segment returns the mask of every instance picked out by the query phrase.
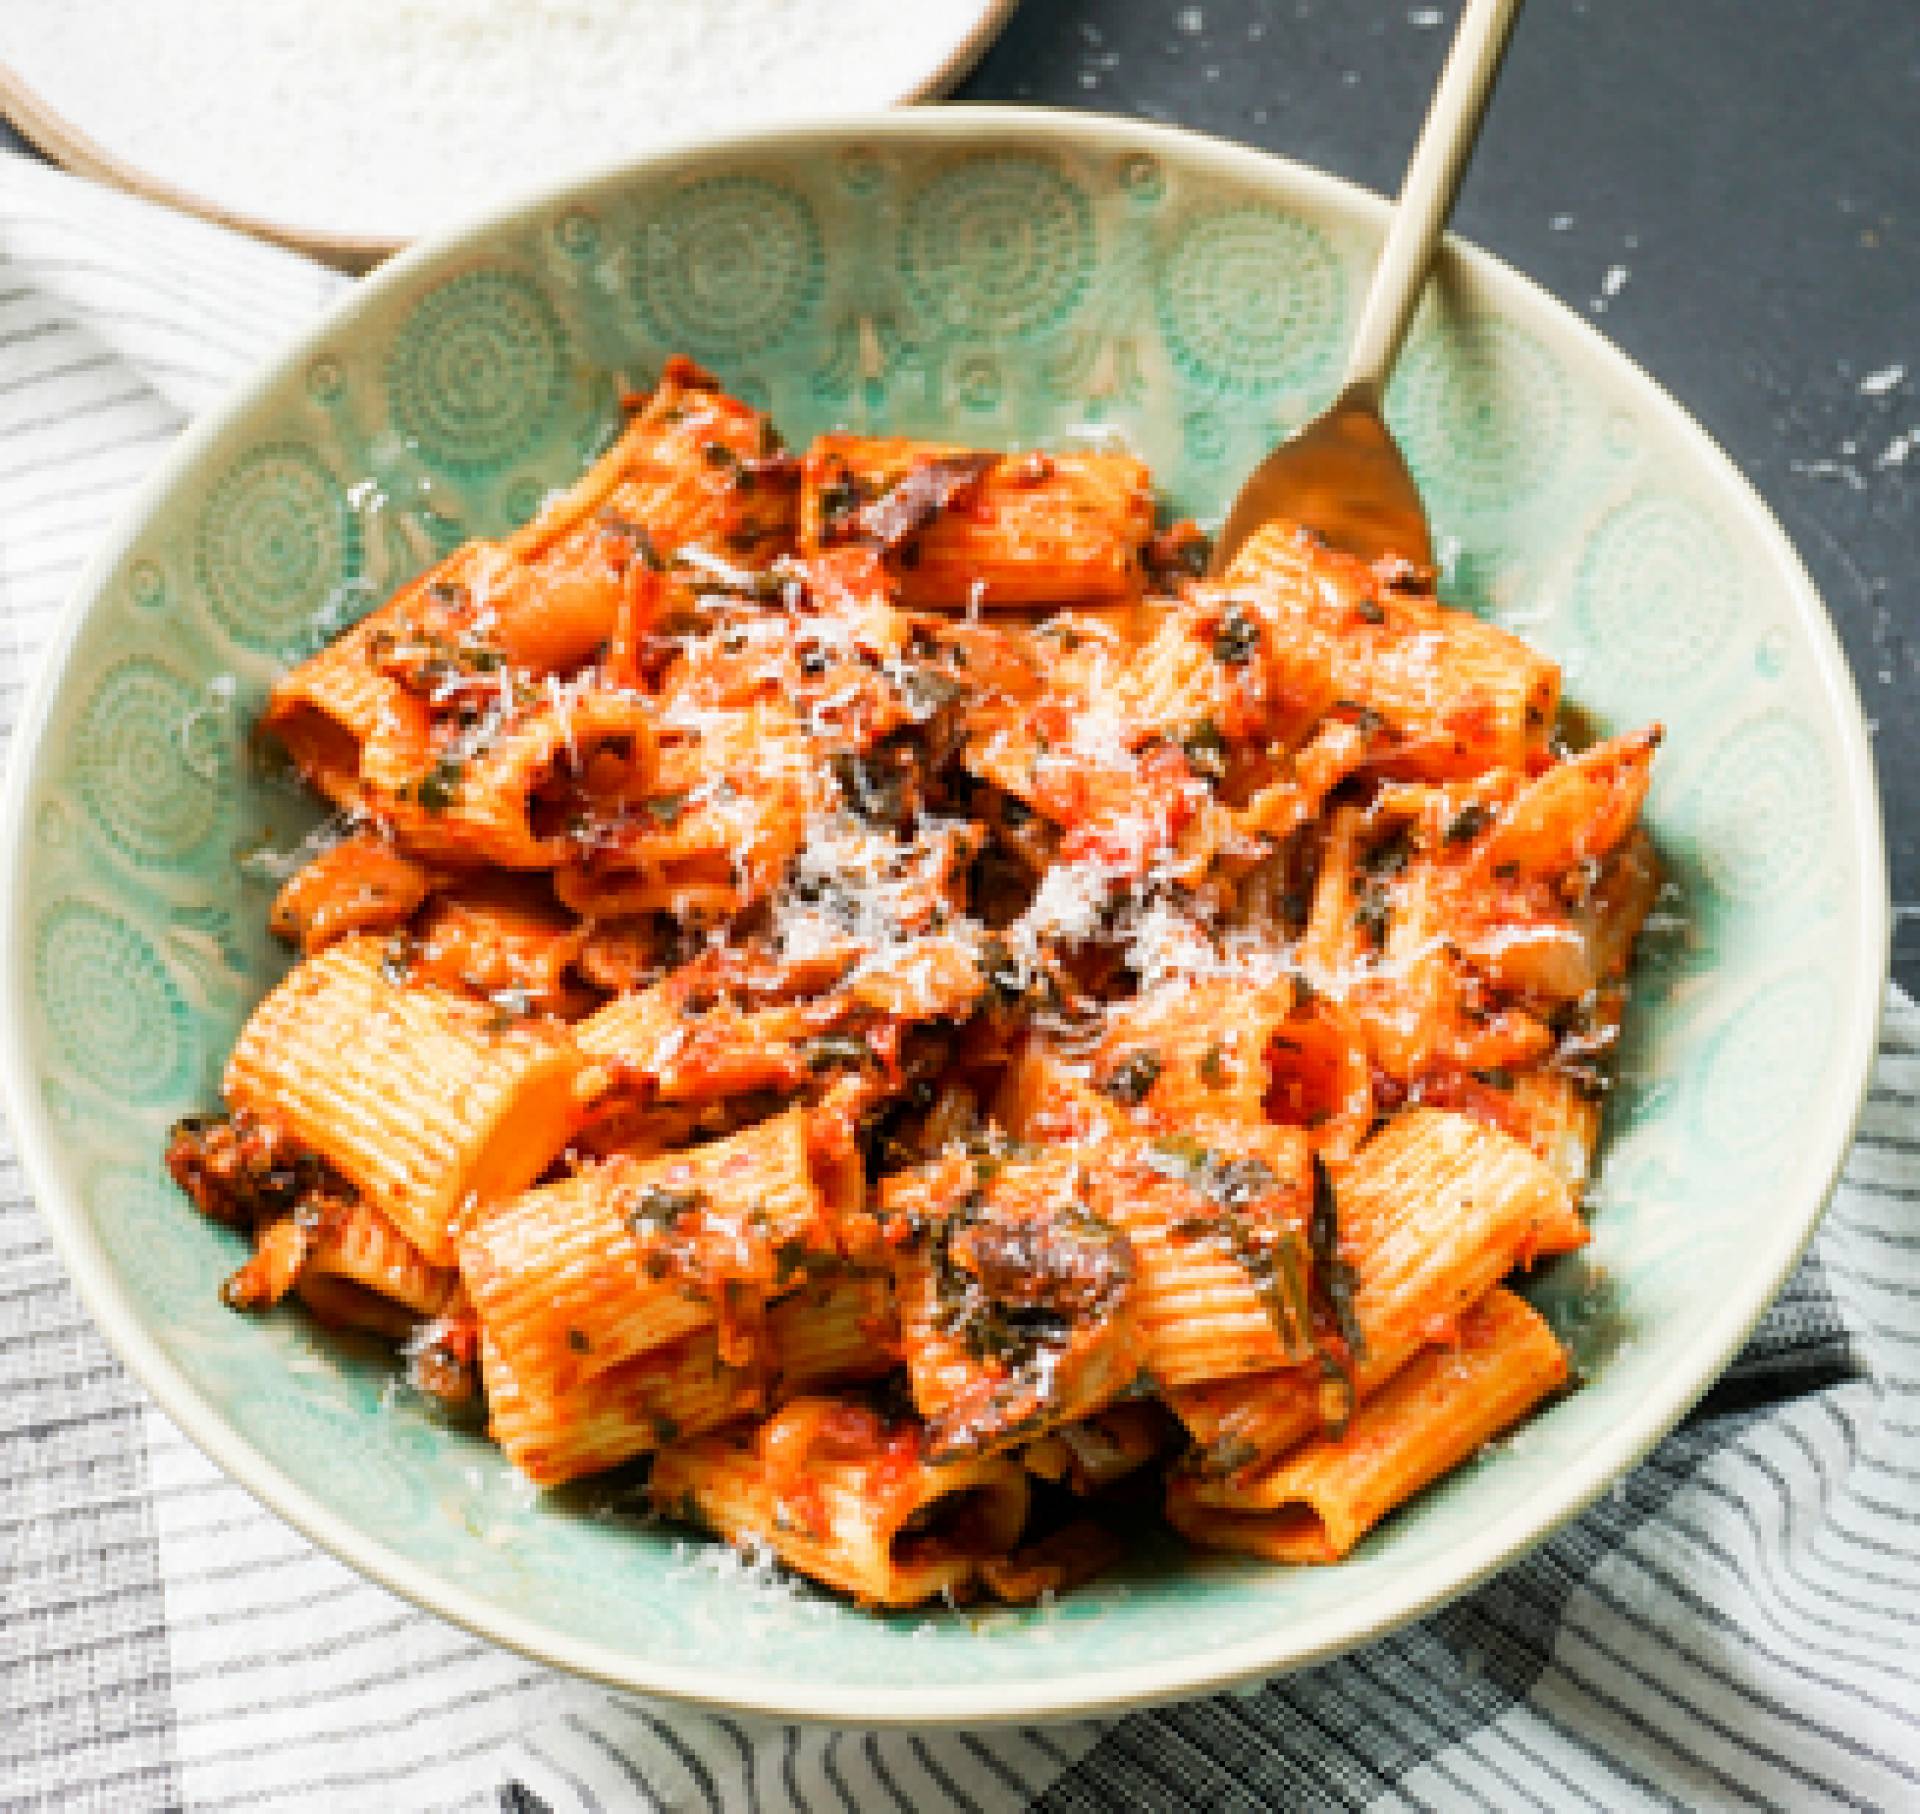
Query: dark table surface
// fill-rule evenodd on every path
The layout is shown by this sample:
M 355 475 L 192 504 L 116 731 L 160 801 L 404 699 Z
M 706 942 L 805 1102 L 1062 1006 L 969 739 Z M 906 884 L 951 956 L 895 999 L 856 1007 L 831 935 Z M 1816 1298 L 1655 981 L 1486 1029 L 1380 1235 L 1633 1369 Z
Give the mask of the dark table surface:
M 1534 0 L 1522 20 L 1455 224 L 1582 312 L 1593 310 L 1609 269 L 1624 266 L 1628 280 L 1605 305 L 1604 328 L 1713 432 L 1780 516 L 1837 618 L 1875 735 L 1896 907 L 1895 974 L 1920 990 L 1920 715 L 1908 703 L 1920 671 L 1920 432 L 1920 346 L 1920 4 L 1913 0 Z M 1459 0 L 1028 0 L 959 94 L 966 100 L 1014 100 L 1146 116 L 1256 144 L 1386 191 L 1395 187 L 1458 12 Z M 1886 390 L 1862 383 L 1907 368 Z

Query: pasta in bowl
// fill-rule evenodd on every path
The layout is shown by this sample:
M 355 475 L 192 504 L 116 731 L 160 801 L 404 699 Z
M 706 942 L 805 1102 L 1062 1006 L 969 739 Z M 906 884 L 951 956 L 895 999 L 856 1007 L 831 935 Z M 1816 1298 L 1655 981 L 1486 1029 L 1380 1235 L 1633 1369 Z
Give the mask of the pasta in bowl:
M 405 1335 L 421 1385 L 452 1404 L 484 1397 L 488 1432 L 532 1482 L 550 1487 L 650 1455 L 653 1504 L 879 1606 L 1060 1592 L 1121 1552 L 1099 1491 L 1164 1465 L 1166 1516 L 1195 1542 L 1302 1563 L 1340 1558 L 1379 1517 L 1566 1382 L 1564 1350 L 1504 1276 L 1588 1240 L 1579 1212 L 1632 946 L 1659 884 L 1639 819 L 1658 731 L 1571 750 L 1555 741 L 1558 672 L 1520 639 L 1438 602 L 1425 572 L 1338 555 L 1297 524 L 1267 528 L 1210 584 L 1190 520 L 1158 532 L 1147 470 L 1123 453 L 1013 454 L 838 434 L 790 454 L 775 424 L 675 357 L 606 455 L 511 538 L 464 544 L 273 686 L 261 724 L 340 812 L 270 910 L 304 957 L 247 1021 L 223 1076 L 229 1114 L 176 1127 L 167 1162 L 202 1211 L 253 1236 L 227 1302 L 264 1310 L 293 1293 L 323 1320 Z
M 1185 1691 L 1321 1656 L 1459 1589 L 1602 1487 L 1709 1379 L 1803 1241 L 1841 1148 L 1872 1027 L 1878 874 L 1842 672 L 1799 572 L 1733 477 L 1643 380 L 1499 270 L 1462 253 L 1410 357 L 1399 425 L 1457 550 L 1444 576 L 1363 569 L 1277 530 L 1219 588 L 1192 582 L 1178 513 L 1204 513 L 1334 345 L 1368 211 L 1320 180 L 1166 134 L 1008 115 L 989 132 L 931 118 L 707 150 L 569 191 L 395 267 L 193 446 L 102 564 L 16 780 L 16 1011 L 39 1081 L 10 1084 L 25 1155 L 82 1287 L 170 1410 L 235 1473 L 363 1569 L 490 1635 L 630 1687 L 841 1719 L 1035 1717 Z M 163 687 L 193 723 L 123 778 L 70 734 Z M 750 200 L 768 268 L 702 317 L 679 288 L 741 240 L 701 236 Z M 747 1589 L 687 1515 L 830 1590 Z M 232 1117 L 182 1128 L 172 1156 L 214 1219 L 194 1216 L 154 1163 L 169 1126 L 224 1087 Z M 324 832 L 251 741 L 257 720 L 350 825 Z M 102 1045 L 82 1005 L 111 988 L 140 1037 Z M 1596 732 L 1556 740 L 1561 674 Z M 1015 194 L 1030 235 L 969 237 Z M 1232 271 L 1264 286 L 1261 319 L 1236 317 Z M 1579 1205 L 1611 1070 L 1599 1185 Z

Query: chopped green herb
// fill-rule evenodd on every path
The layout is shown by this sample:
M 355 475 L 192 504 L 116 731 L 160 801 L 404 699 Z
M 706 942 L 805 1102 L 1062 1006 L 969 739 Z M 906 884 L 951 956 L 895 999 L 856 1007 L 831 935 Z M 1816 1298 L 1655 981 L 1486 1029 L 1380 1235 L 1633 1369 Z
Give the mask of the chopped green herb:
M 1388 837 L 1371 847 L 1360 866 L 1367 875 L 1383 880 L 1402 874 L 1408 866 L 1414 851 L 1413 833 L 1410 827 L 1402 826 L 1395 829 Z
M 1448 845 L 1466 845 L 1477 839 L 1490 823 L 1492 816 L 1489 808 L 1483 804 L 1476 802 L 1463 807 L 1447 826 L 1444 837 Z
M 1346 713 L 1364 738 L 1371 740 L 1387 727 L 1387 721 L 1378 711 L 1362 702 L 1350 699 L 1335 699 L 1334 708 Z
M 955 704 L 964 697 L 966 689 L 958 681 L 934 668 L 916 666 L 907 668 L 901 673 L 899 685 L 903 701 L 917 719 L 927 719 Z
M 442 812 L 455 803 L 458 796 L 465 764 L 461 758 L 441 755 L 415 785 L 414 796 L 422 808 L 431 813 Z
M 1211 718 L 1203 718 L 1182 737 L 1181 747 L 1194 771 L 1198 774 L 1215 779 L 1222 778 L 1226 772 L 1228 749 L 1220 730 Z
M 886 760 L 884 752 L 877 750 L 864 755 L 841 752 L 830 757 L 830 764 L 848 808 L 870 823 L 901 826 L 909 816 L 908 783 L 903 770 Z
M 1178 1136 L 1154 1142 L 1150 1167 L 1165 1176 L 1179 1180 L 1211 1202 L 1225 1208 L 1240 1208 L 1279 1189 L 1279 1179 L 1269 1164 L 1258 1158 L 1227 1159 L 1195 1140 Z
M 855 1035 L 827 1034 L 808 1040 L 804 1048 L 809 1069 L 816 1072 L 824 1071 L 838 1065 L 861 1067 L 873 1062 L 874 1054 L 867 1041 Z
M 1003 940 L 990 937 L 980 948 L 976 961 L 979 971 L 998 1002 L 1005 1007 L 1023 1001 L 1029 992 L 1030 980 L 1026 971 Z
M 782 1288 L 792 1283 L 794 1279 L 808 1268 L 809 1253 L 804 1241 L 791 1240 L 778 1244 L 775 1255 L 775 1288 Z
M 1260 1460 L 1261 1451 L 1250 1439 L 1235 1432 L 1216 1439 L 1202 1450 L 1199 1464 L 1202 1472 L 1217 1477 L 1232 1475 Z
M 1331 1173 L 1317 1152 L 1312 1159 L 1314 1178 L 1313 1203 L 1309 1224 L 1309 1241 L 1315 1269 L 1315 1276 L 1351 1360 L 1363 1358 L 1367 1348 L 1355 1314 L 1354 1298 L 1357 1282 L 1352 1266 L 1339 1255 L 1338 1204 Z
M 1384 950 L 1391 920 L 1391 903 L 1384 885 L 1376 881 L 1367 881 L 1360 889 L 1352 917 L 1354 925 L 1366 935 L 1374 950 Z
M 1363 621 L 1376 625 L 1384 623 L 1386 615 L 1381 603 L 1371 595 L 1365 595 L 1356 603 L 1356 612 Z
M 1148 546 L 1145 558 L 1150 571 L 1156 579 L 1201 578 L 1205 576 L 1211 554 L 1211 543 L 1207 537 L 1189 524 L 1189 533 L 1171 532 L 1156 536 Z
M 532 1014 L 532 996 L 526 989 L 502 989 L 489 995 L 490 1012 L 484 1029 L 491 1034 L 503 1033 Z
M 1223 1088 L 1227 1081 L 1224 1051 L 1220 1043 L 1211 1043 L 1200 1060 L 1198 1068 L 1201 1079 L 1212 1089 Z
M 683 790 L 651 797 L 644 802 L 644 810 L 655 822 L 664 827 L 671 827 L 681 818 L 688 804 L 688 793 Z
M 625 1224 L 635 1236 L 645 1238 L 669 1231 L 682 1218 L 703 1209 L 706 1200 L 703 1193 L 694 1189 L 678 1189 L 650 1184 L 639 1191 L 625 1213 Z M 665 1260 L 665 1255 L 655 1255 L 659 1259 Z
M 1163 1061 L 1157 1049 L 1143 1047 L 1124 1056 L 1112 1069 L 1100 1087 L 1104 1094 L 1121 1106 L 1138 1106 L 1151 1091 L 1163 1068 Z
M 826 527 L 832 528 L 859 511 L 865 501 L 862 489 L 851 473 L 842 470 L 824 484 L 819 493 L 820 510 Z
M 1312 1335 L 1310 1280 L 1305 1251 L 1293 1230 L 1256 1224 L 1239 1211 L 1225 1210 L 1216 1236 L 1252 1283 L 1284 1348 L 1290 1355 L 1303 1356 L 1310 1350 Z
M 1214 658 L 1225 666 L 1244 666 L 1258 650 L 1260 639 L 1259 627 L 1236 605 L 1228 605 L 1214 636 L 1212 651 Z
M 569 1328 L 567 1332 L 567 1345 L 573 1353 L 585 1355 L 591 1351 L 591 1343 L 586 1333 L 578 1329 Z

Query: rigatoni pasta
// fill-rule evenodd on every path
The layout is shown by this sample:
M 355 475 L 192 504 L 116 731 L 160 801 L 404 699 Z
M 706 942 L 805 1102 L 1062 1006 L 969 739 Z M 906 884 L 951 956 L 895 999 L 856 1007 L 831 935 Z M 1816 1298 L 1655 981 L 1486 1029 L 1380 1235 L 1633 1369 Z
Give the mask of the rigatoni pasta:
M 1142 463 L 1124 455 L 1085 453 L 996 455 L 944 444 L 826 434 L 816 441 L 803 462 L 801 537 L 809 553 L 850 542 L 879 548 L 897 580 L 903 602 L 914 607 L 1069 605 L 1132 599 L 1144 589 L 1143 551 L 1155 524 L 1150 475 Z
M 1565 1381 L 1569 1367 L 1565 1351 L 1542 1318 L 1518 1295 L 1498 1287 L 1463 1315 L 1447 1340 L 1430 1345 L 1360 1404 L 1342 1429 L 1302 1441 L 1259 1477 L 1257 1488 L 1210 1497 L 1192 1476 L 1175 1480 L 1167 1504 L 1172 1523 L 1197 1541 L 1290 1562 L 1338 1561 L 1386 1513 L 1513 1424 Z
M 273 686 L 260 727 L 337 812 L 271 910 L 297 961 L 244 1026 L 224 1073 L 225 1112 L 178 1125 L 166 1161 L 198 1208 L 251 1240 L 226 1300 L 255 1315 L 286 1305 L 400 1341 L 410 1383 L 486 1429 L 539 1487 L 642 1468 L 653 1505 L 875 1606 L 1064 1592 L 1125 1553 L 1108 1505 L 1156 1503 L 1191 1540 L 1296 1564 L 1337 1561 L 1404 1501 L 1566 1385 L 1566 1354 L 1513 1284 L 1588 1239 L 1582 1206 L 1635 938 L 1661 884 L 1640 816 L 1659 730 L 1569 747 L 1551 660 L 1437 598 L 1429 573 L 1350 559 L 1289 524 L 1256 535 L 1219 581 L 1195 579 L 1198 530 L 1157 524 L 1147 469 L 1116 453 L 1013 453 L 834 433 L 796 456 L 763 415 L 675 359 L 592 468 L 515 533 L 457 549 Z
M 734 1541 L 765 1545 L 798 1570 L 878 1607 L 912 1606 L 941 1595 L 965 1595 L 984 1564 L 1012 1553 L 1027 1519 L 1027 1475 L 1009 1458 L 977 1456 L 935 1464 L 924 1457 L 916 1421 L 891 1417 L 855 1400 L 799 1399 L 755 1430 L 718 1434 L 666 1448 L 657 1459 L 649 1485 L 654 1504 Z
M 795 1109 L 719 1140 L 641 1159 L 618 1153 L 475 1215 L 459 1242 L 459 1266 L 475 1311 L 505 1362 L 528 1389 L 554 1394 L 697 1328 L 716 1327 L 723 1358 L 741 1363 L 753 1356 L 764 1301 L 811 1258 L 837 1260 L 850 1233 L 836 1225 L 812 1175 L 803 1111 Z
M 896 1363 L 888 1333 L 894 1322 L 891 1281 L 883 1275 L 849 1275 L 791 1292 L 768 1307 L 761 1344 L 749 1354 L 727 1359 L 712 1324 L 643 1349 L 622 1361 L 557 1389 L 532 1389 L 491 1336 L 480 1347 L 490 1433 L 524 1475 L 546 1487 L 603 1470 L 810 1392 L 884 1374 Z
M 1228 1380 L 1170 1394 L 1173 1407 L 1196 1439 L 1195 1473 L 1224 1480 L 1223 1495 L 1320 1425 L 1338 1423 L 1354 1400 L 1376 1390 L 1437 1333 L 1443 1334 L 1502 1278 L 1541 1255 L 1583 1245 L 1587 1233 L 1560 1178 L 1515 1140 L 1466 1116 L 1422 1107 L 1395 1117 L 1338 1175 L 1341 1251 L 1353 1279 L 1347 1303 L 1353 1334 L 1351 1363 L 1328 1378 L 1302 1369 L 1260 1380 Z
M 253 1013 L 228 1062 L 222 1088 L 233 1109 L 278 1127 L 345 1176 L 435 1264 L 452 1264 L 457 1225 L 473 1208 L 530 1184 L 564 1148 L 592 1082 L 584 1056 L 555 1028 L 534 1019 L 496 1026 L 496 1010 L 463 994 L 408 980 L 404 948 L 365 934 L 343 939 L 297 967 Z

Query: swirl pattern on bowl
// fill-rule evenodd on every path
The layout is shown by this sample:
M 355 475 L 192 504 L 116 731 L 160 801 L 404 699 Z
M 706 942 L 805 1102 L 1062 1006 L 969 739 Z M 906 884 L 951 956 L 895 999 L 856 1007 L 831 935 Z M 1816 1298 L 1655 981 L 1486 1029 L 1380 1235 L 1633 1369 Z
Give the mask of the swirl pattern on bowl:
M 647 218 L 636 240 L 634 294 L 646 327 L 659 344 L 697 357 L 737 362 L 744 356 L 762 354 L 802 326 L 821 294 L 825 261 L 819 227 L 812 207 L 799 192 L 758 175 L 736 174 L 688 185 Z
M 297 642 L 316 613 L 357 570 L 360 528 L 348 501 L 348 487 L 310 444 L 277 442 L 249 447 L 207 492 L 194 541 L 194 566 L 202 596 L 227 633 L 247 650 L 276 655 Z
M 453 474 L 488 474 L 538 446 L 561 406 L 570 351 L 566 330 L 542 287 L 515 272 L 480 270 L 460 275 L 422 295 L 394 340 L 387 364 L 388 406 L 394 426 L 428 463 Z

